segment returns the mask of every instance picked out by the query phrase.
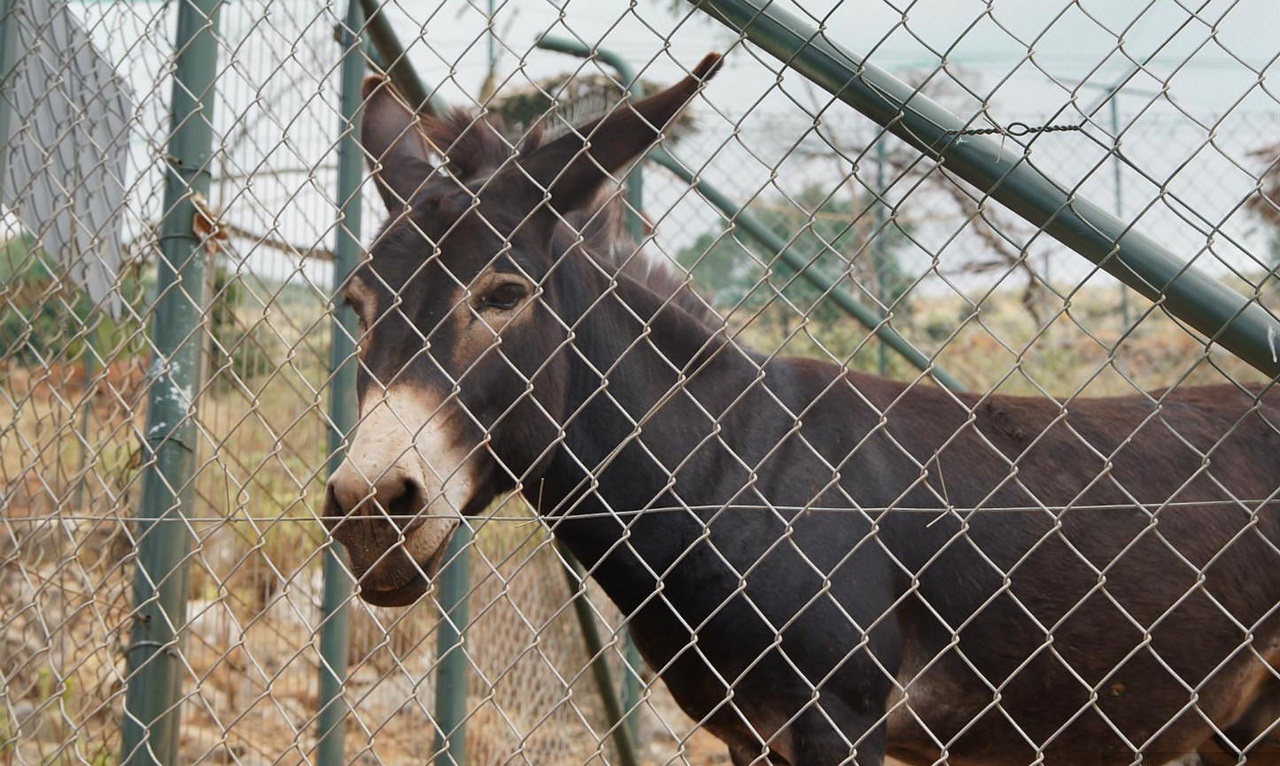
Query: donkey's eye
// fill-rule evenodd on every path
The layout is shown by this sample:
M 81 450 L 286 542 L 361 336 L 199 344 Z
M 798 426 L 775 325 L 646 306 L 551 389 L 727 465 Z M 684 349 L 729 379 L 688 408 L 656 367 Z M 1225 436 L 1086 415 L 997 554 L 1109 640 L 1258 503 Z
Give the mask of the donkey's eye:
M 357 298 L 348 293 L 343 293 L 342 305 L 352 310 L 357 321 L 358 328 L 361 333 L 367 332 L 367 323 L 363 307 Z
M 508 282 L 499 286 L 485 296 L 480 305 L 481 310 L 487 309 L 510 310 L 516 307 L 528 294 L 525 284 L 514 282 Z

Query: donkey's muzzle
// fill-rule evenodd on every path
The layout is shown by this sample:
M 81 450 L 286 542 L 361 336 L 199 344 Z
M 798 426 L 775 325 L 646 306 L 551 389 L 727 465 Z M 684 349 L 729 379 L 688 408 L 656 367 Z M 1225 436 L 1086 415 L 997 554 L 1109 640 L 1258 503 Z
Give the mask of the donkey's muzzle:
M 406 534 L 422 522 L 427 502 L 426 490 L 418 480 L 400 471 L 391 471 L 373 483 L 352 476 L 356 471 L 339 471 L 327 484 L 322 520 L 331 533 L 336 533 L 341 525 L 348 519 L 380 520 L 397 528 Z
M 326 488 L 322 520 L 332 536 L 347 549 L 353 573 L 360 587 L 360 595 L 367 602 L 382 606 L 400 606 L 412 603 L 425 592 L 442 561 L 448 540 L 459 523 L 458 518 L 429 518 L 427 511 L 430 498 L 422 484 L 404 472 L 390 471 L 374 483 L 361 479 L 357 472 L 344 465 L 331 479 Z

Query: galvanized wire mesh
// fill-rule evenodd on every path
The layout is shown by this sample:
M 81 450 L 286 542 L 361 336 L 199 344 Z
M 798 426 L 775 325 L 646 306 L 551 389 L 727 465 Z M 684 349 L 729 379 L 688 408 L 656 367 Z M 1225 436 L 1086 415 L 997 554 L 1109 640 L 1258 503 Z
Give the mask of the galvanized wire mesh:
M 727 51 L 723 70 L 697 97 L 663 143 L 678 163 L 725 193 L 834 284 L 816 288 L 682 179 L 644 162 L 644 196 L 619 208 L 642 218 L 642 260 L 684 276 L 736 341 L 770 359 L 797 354 L 931 388 L 935 384 L 842 312 L 834 293 L 848 293 L 972 391 L 1073 401 L 1209 383 L 1268 384 L 1267 378 L 1084 260 L 763 52 L 683 5 L 381 3 L 381 13 L 408 51 L 391 62 L 366 28 L 345 30 L 343 6 L 309 0 L 247 0 L 220 8 L 209 193 L 196 223 L 207 276 L 198 338 L 206 365 L 189 401 L 195 427 L 193 501 L 168 519 L 189 537 L 186 623 L 178 645 L 178 763 L 315 763 L 322 632 L 335 618 L 322 614 L 324 526 L 333 297 L 341 288 L 331 259 L 340 223 L 337 152 L 344 127 L 338 105 L 344 34 L 360 33 L 370 72 L 411 65 L 437 102 L 504 117 L 513 143 L 539 121 L 552 136 L 619 106 L 629 82 L 604 60 L 572 58 L 536 45 L 543 32 L 620 55 L 651 91 L 679 80 L 708 49 Z M 136 608 L 137 509 L 149 457 L 145 410 L 157 372 L 150 333 L 157 295 L 187 287 L 155 284 L 162 234 L 177 4 L 6 0 L 4 21 L 0 274 L 0 763 L 113 763 L 122 759 L 126 653 Z M 948 3 L 792 9 L 953 111 L 1013 156 L 1028 156 L 1073 195 L 1089 199 L 1274 312 L 1280 247 L 1276 189 L 1280 105 L 1274 7 L 1240 0 L 1190 8 L 1157 2 L 1135 9 L 954 8 Z M 465 638 L 465 756 L 470 763 L 623 763 L 574 609 L 564 553 L 526 502 L 539 504 L 536 483 L 463 522 L 473 529 Z M 412 763 L 437 756 L 440 614 L 428 597 L 409 609 L 375 607 L 351 598 L 342 763 Z M 613 681 L 643 680 L 630 723 L 640 763 L 723 763 L 723 747 L 672 699 L 658 674 L 626 651 L 627 621 L 594 583 L 585 588 Z M 1268 668 L 1256 682 L 1280 689 L 1280 645 L 1272 644 L 1280 592 L 1271 610 L 1243 631 L 1242 649 Z M 1276 723 L 1263 722 L 1243 756 L 1224 731 L 1199 756 L 1211 764 L 1275 760 Z M 364 242 L 375 243 L 383 208 L 371 182 L 364 186 Z M 1235 499 L 1274 525 L 1277 478 L 1267 495 Z M 1170 755 L 1143 752 L 1149 733 L 1126 732 L 1133 762 Z M 715 515 L 718 509 L 649 505 L 645 514 Z M 999 679 L 981 679 L 974 688 L 1000 710 Z M 1018 728 L 1032 757 L 1052 743 Z M 1275 456 L 1258 455 L 1258 471 L 1280 476 Z M 1187 706 L 1195 716 L 1199 681 L 1188 681 Z M 823 514 L 829 494 L 799 507 Z M 1097 688 L 1080 710 L 1101 710 Z

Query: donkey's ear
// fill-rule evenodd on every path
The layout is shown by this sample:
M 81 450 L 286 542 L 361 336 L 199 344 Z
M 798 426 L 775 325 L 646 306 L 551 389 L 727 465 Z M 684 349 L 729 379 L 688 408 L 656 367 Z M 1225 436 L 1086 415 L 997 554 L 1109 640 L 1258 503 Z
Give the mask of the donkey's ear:
M 387 79 L 375 75 L 365 79 L 362 88 L 364 111 L 361 123 L 361 140 L 379 192 L 392 215 L 399 213 L 432 171 L 429 155 L 430 146 L 420 118 L 411 111 Z
M 641 155 L 660 138 L 665 127 L 698 91 L 702 83 L 714 75 L 721 63 L 721 55 L 714 53 L 705 56 L 690 75 L 675 85 L 634 104 L 624 106 L 539 148 L 519 162 L 520 166 L 503 172 L 522 173 L 549 192 L 551 209 L 563 214 L 587 205 L 607 178 Z

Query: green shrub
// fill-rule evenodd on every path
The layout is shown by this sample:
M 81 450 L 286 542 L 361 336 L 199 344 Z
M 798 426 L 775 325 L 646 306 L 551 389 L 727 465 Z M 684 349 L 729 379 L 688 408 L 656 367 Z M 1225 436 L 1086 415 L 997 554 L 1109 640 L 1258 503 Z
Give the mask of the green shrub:
M 121 278 L 120 292 L 127 306 L 119 319 L 113 319 L 85 293 L 75 288 L 66 280 L 58 280 L 49 267 L 50 259 L 32 238 L 19 236 L 0 244 L 0 358 L 24 365 L 42 364 L 55 359 L 70 360 L 84 358 L 87 344 L 91 342 L 103 353 L 116 357 L 140 353 L 145 346 L 137 317 L 144 300 L 145 288 L 136 273 L 127 273 Z

